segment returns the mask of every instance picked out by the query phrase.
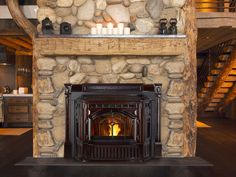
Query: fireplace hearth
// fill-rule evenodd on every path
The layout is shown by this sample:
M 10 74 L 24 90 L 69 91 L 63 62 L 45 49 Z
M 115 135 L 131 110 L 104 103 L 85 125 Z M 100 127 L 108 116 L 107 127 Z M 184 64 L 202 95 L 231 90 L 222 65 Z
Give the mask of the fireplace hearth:
M 161 84 L 148 85 L 138 84 L 91 84 L 75 85 L 67 84 L 66 86 L 68 125 L 68 134 L 72 152 L 72 157 L 80 161 L 99 161 L 103 160 L 114 161 L 120 160 L 127 161 L 142 161 L 161 156 L 160 127 L 160 110 Z

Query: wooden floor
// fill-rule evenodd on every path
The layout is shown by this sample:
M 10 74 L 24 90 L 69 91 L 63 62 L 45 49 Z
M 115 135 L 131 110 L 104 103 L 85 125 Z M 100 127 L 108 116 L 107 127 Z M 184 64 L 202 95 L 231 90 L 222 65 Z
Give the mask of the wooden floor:
M 200 128 L 198 131 L 198 140 L 197 155 L 205 159 L 214 164 L 214 167 L 209 167 L 205 168 L 201 167 L 187 167 L 159 168 L 158 173 L 154 177 L 236 177 L 236 170 L 235 166 L 236 164 L 236 121 L 220 119 L 214 119 L 201 119 L 202 122 L 206 123 L 212 127 L 210 128 Z M 17 167 L 13 165 L 23 159 L 27 156 L 32 156 L 32 133 L 31 131 L 19 136 L 0 136 L 0 177 L 86 177 L 87 175 L 83 174 L 83 171 L 76 171 L 76 167 Z M 116 177 L 114 176 L 125 177 L 120 175 L 119 176 L 119 172 L 115 172 L 110 170 L 110 175 L 105 176 L 95 171 L 95 177 Z M 139 176 L 147 177 L 151 176 L 148 174 L 142 174 L 141 171 Z M 129 173 L 131 174 L 127 176 L 132 177 L 132 172 Z M 108 171 L 110 169 L 105 169 Z

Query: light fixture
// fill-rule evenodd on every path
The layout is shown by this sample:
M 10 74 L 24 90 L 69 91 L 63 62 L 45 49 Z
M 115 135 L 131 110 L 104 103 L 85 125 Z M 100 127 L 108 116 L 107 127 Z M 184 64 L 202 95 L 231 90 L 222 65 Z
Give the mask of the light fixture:
M 5 46 L 1 46 L 0 44 L 0 65 L 10 65 L 14 64 L 15 57 L 14 54 L 12 54 L 8 53 Z

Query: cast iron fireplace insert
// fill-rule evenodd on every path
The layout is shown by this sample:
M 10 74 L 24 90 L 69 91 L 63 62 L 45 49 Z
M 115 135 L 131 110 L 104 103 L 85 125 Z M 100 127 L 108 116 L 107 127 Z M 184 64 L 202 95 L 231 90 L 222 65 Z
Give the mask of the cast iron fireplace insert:
M 161 156 L 160 125 L 161 84 L 146 85 L 140 84 L 88 84 L 76 85 L 66 84 L 66 94 L 68 125 L 68 131 L 69 140 L 71 145 L 72 157 L 80 161 L 99 161 L 103 160 L 110 161 L 116 161 L 120 160 L 125 161 L 142 161 Z

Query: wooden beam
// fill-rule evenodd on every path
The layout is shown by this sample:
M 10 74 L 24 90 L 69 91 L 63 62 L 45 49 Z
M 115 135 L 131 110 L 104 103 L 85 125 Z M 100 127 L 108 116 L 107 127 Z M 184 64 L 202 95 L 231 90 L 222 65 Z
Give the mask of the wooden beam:
M 185 52 L 186 40 L 185 36 L 168 37 L 158 36 L 149 38 L 135 35 L 131 35 L 128 37 L 108 37 L 104 38 L 94 37 L 86 37 L 89 35 L 81 36 L 76 36 L 71 35 L 70 37 L 65 37 L 61 36 L 55 37 L 51 37 L 47 36 L 35 38 L 34 42 L 35 48 L 40 49 L 39 51 L 41 55 L 49 56 L 54 55 L 52 56 L 59 55 L 63 56 L 65 55 L 69 56 L 74 55 L 142 55 L 151 56 L 155 55 L 164 56 L 175 56 L 183 54 Z
M 17 36 L 18 38 L 32 45 L 32 40 L 29 38 L 25 36 Z
M 35 26 L 26 18 L 20 9 L 18 0 L 6 0 L 9 10 L 14 20 L 18 25 L 19 26 L 32 38 L 36 35 L 36 31 L 37 31 Z
M 4 39 L 0 38 L 0 44 L 1 44 L 14 49 L 17 50 L 25 50 L 20 46 L 15 44 L 8 41 Z
M 31 50 L 32 50 L 32 45 L 25 42 L 19 39 L 11 37 L 2 37 L 2 39 L 4 39 L 10 42 L 25 48 Z
M 227 94 L 226 99 L 225 98 L 223 102 L 222 102 L 220 107 L 219 110 L 222 111 L 230 104 L 235 100 L 236 96 L 236 83 L 234 83 L 234 85 L 231 89 L 229 93 Z
M 31 56 L 33 55 L 33 52 L 31 51 L 16 51 L 15 54 L 18 55 Z

